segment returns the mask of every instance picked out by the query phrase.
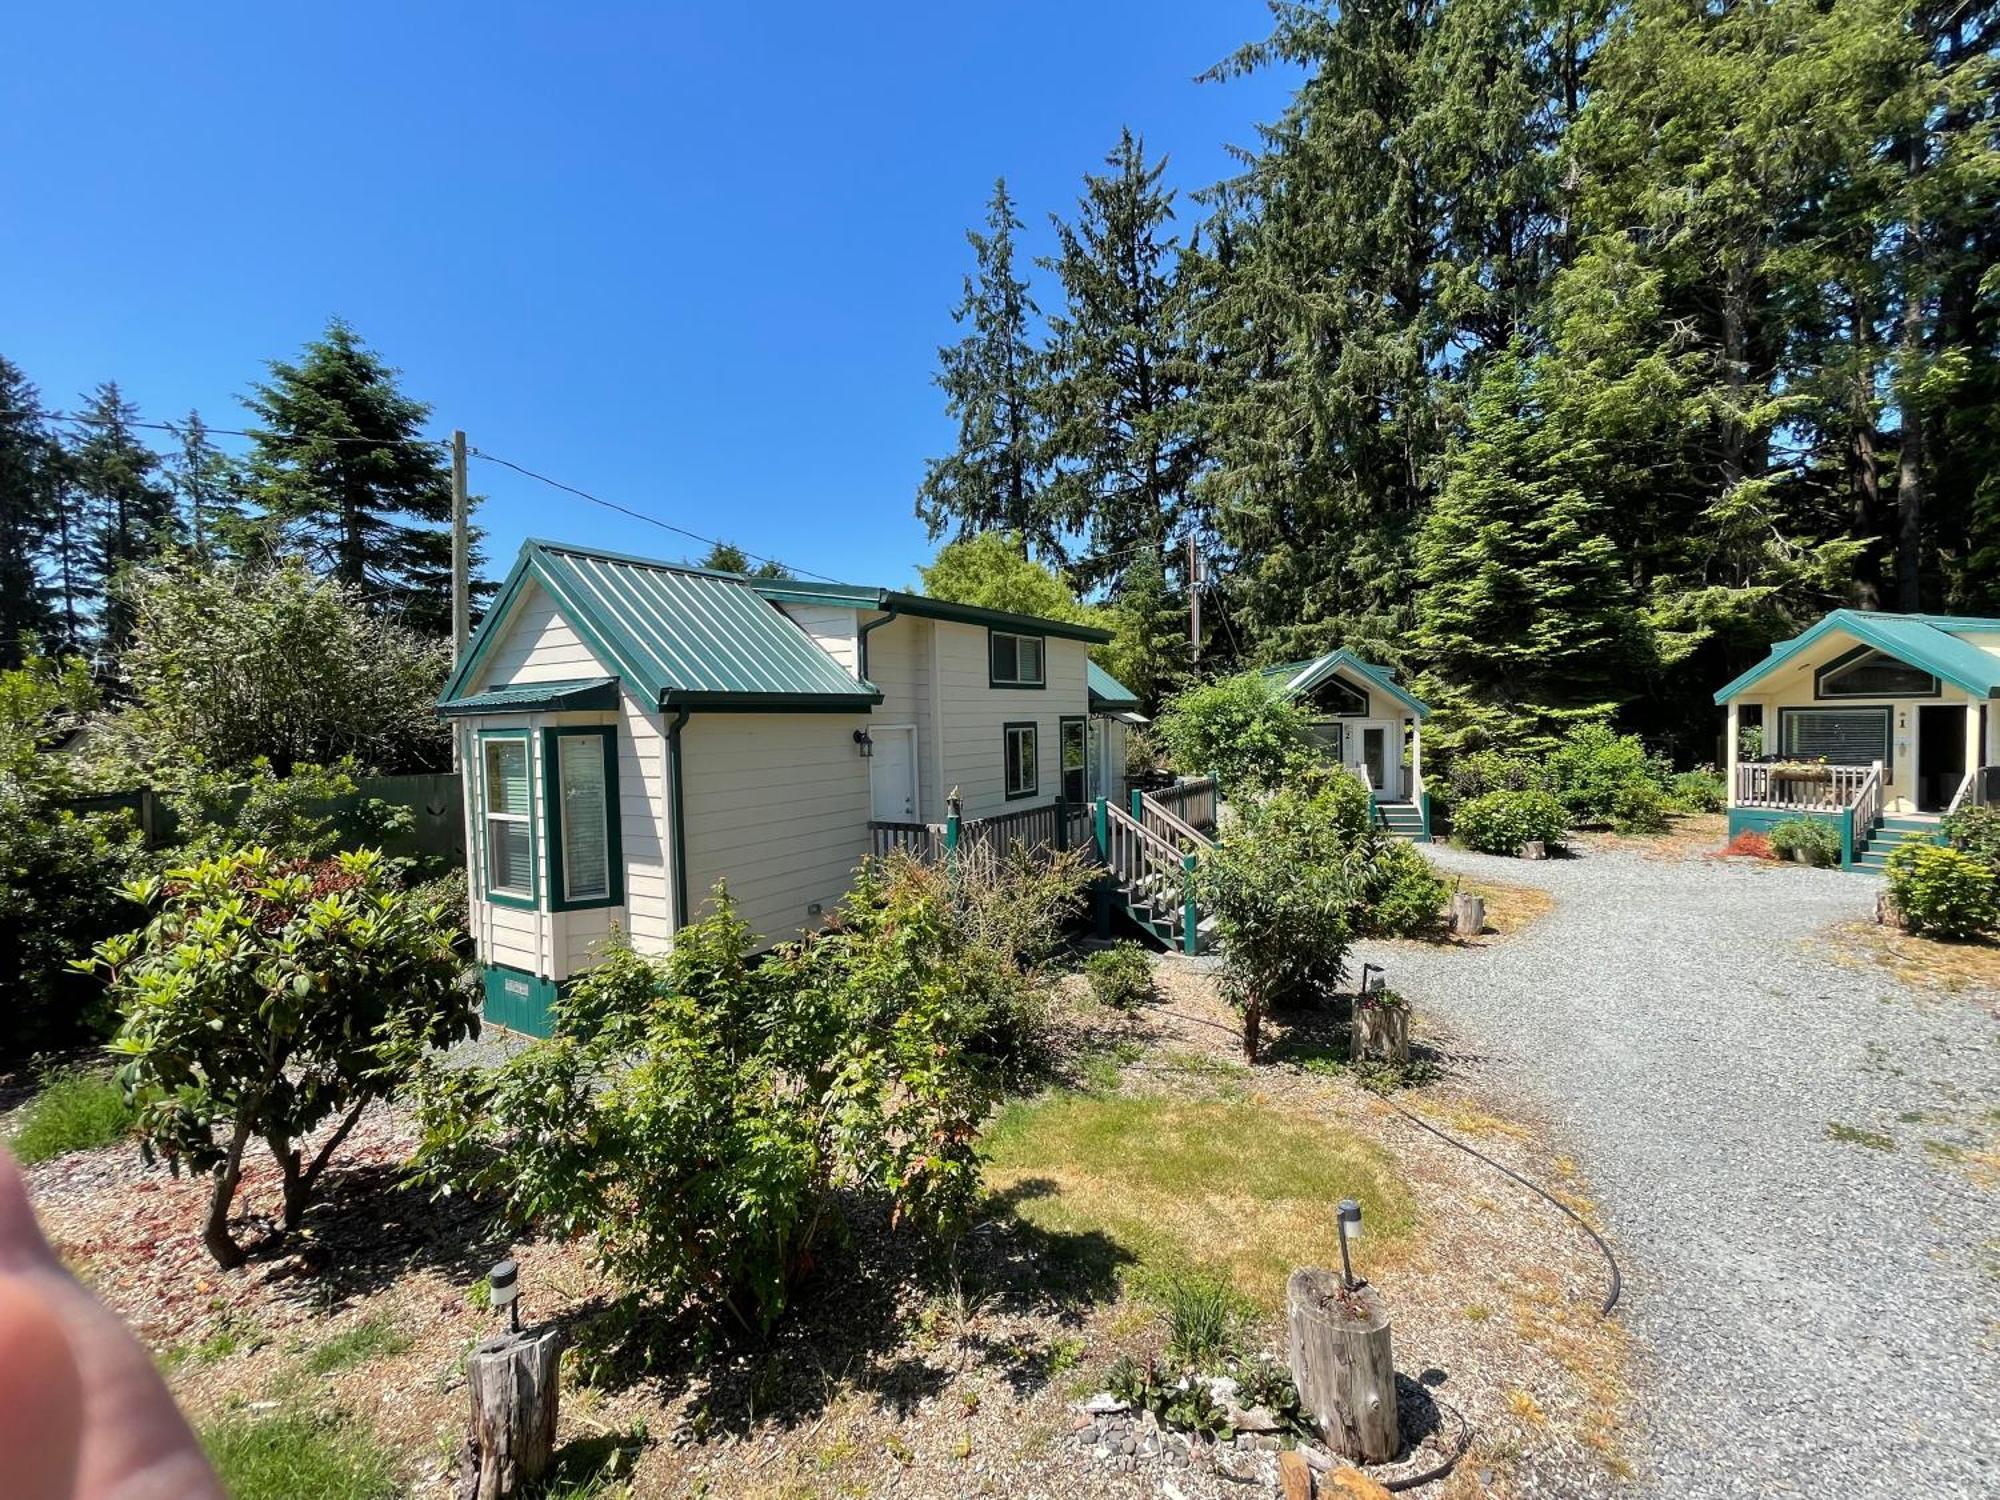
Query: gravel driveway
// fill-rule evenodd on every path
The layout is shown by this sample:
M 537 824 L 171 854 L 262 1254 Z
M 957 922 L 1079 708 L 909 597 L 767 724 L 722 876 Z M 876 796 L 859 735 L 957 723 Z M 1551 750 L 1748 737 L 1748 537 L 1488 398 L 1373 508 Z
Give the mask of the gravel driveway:
M 2000 1493 L 2000 1200 L 1924 1142 L 1968 1141 L 2000 1124 L 2000 1028 L 1981 1000 L 1905 989 L 1880 969 L 1836 964 L 1815 936 L 1834 923 L 1867 917 L 1879 882 L 1836 872 L 1603 851 L 1536 865 L 1440 848 L 1427 850 L 1446 869 L 1551 891 L 1557 908 L 1519 935 L 1476 950 L 1374 944 L 1359 956 L 1387 963 L 1391 983 L 1485 1051 L 1499 1075 L 1540 1099 L 1590 1177 L 1627 1275 L 1620 1315 L 1650 1347 L 1651 1366 L 1639 1372 L 1642 1466 L 1659 1492 L 1671 1496 L 1990 1497 Z M 1838 1127 L 1874 1133 L 1873 1143 L 1835 1138 Z

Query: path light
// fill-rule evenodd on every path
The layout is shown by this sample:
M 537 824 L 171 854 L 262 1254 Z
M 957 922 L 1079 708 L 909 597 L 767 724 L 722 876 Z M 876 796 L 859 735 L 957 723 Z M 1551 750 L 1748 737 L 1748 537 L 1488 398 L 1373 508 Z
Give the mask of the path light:
M 511 1331 L 521 1332 L 517 1264 L 510 1258 L 496 1264 L 489 1273 L 488 1279 L 492 1304 L 495 1309 L 506 1309 Z
M 1340 1236 L 1344 1284 L 1350 1291 L 1362 1284 L 1354 1277 L 1350 1255 L 1350 1242 L 1358 1240 L 1361 1234 L 1362 1209 L 1357 1199 L 1342 1199 L 1338 1206 L 1338 1221 Z

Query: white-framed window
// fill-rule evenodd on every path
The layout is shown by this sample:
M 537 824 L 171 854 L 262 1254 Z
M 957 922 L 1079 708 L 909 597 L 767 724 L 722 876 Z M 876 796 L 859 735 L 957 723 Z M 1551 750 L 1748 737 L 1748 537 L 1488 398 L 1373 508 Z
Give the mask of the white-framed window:
M 1045 687 L 1045 642 L 1042 636 L 992 629 L 989 633 L 990 685 L 997 687 Z
M 1817 695 L 1822 698 L 1874 698 L 1935 697 L 1939 695 L 1939 681 L 1928 672 L 1879 651 L 1863 650 L 1822 668 L 1817 677 Z
M 1010 800 L 1035 796 L 1038 791 L 1038 726 L 1031 722 L 1005 724 L 1003 731 L 1003 753 L 1005 772 L 1005 796 Z
M 485 848 L 485 893 L 489 900 L 532 905 L 536 899 L 534 834 L 528 733 L 524 731 L 502 733 L 488 732 L 480 740 L 481 799 Z
M 1891 709 L 1879 708 L 1823 709 L 1784 708 L 1780 710 L 1780 755 L 1807 760 L 1823 760 L 1833 765 L 1866 766 L 1880 760 L 1887 768 L 1891 763 Z

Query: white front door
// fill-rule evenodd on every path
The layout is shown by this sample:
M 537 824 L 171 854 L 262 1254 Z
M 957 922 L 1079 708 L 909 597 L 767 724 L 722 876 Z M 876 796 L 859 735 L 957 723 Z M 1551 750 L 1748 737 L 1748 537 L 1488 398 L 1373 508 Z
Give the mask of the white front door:
M 1349 720 L 1344 723 L 1344 762 L 1350 769 L 1364 776 L 1379 798 L 1385 800 L 1402 800 L 1402 749 L 1399 724 L 1394 721 L 1368 720 Z
M 869 728 L 873 746 L 869 766 L 872 820 L 885 822 L 909 822 L 917 820 L 917 785 L 916 732 L 914 726 L 886 726 Z

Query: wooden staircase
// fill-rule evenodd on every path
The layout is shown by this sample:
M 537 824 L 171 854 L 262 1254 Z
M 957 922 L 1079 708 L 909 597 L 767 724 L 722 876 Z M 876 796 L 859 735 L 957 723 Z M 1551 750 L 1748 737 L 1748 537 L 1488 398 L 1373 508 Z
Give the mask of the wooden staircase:
M 1856 871 L 1880 875 L 1884 874 L 1889 856 L 1905 843 L 1944 843 L 1939 819 L 1934 816 L 1887 814 L 1870 831 L 1852 867 Z
M 1213 941 L 1214 920 L 1200 909 L 1194 879 L 1202 854 L 1214 847 L 1214 840 L 1144 793 L 1135 793 L 1131 812 L 1103 799 L 1096 805 L 1095 829 L 1099 856 L 1105 867 L 1107 892 L 1136 924 L 1168 947 L 1191 955 L 1205 952 Z
M 1420 843 L 1429 841 L 1422 810 L 1415 802 L 1397 802 L 1377 799 L 1374 803 L 1377 823 L 1393 836 L 1411 842 Z

